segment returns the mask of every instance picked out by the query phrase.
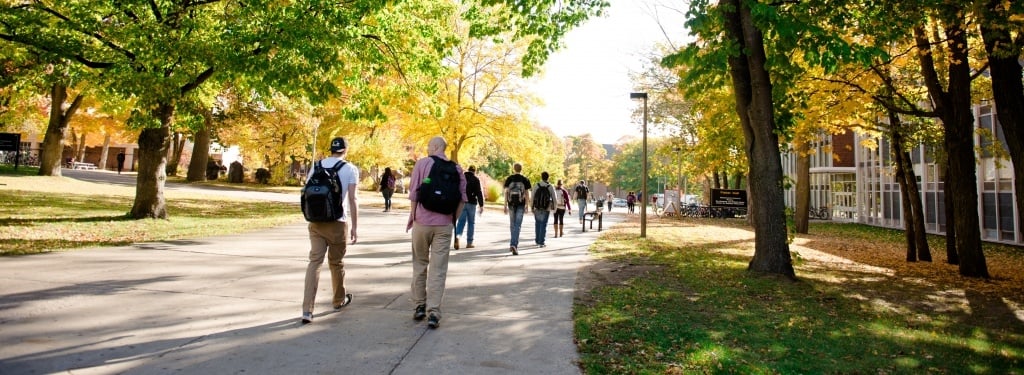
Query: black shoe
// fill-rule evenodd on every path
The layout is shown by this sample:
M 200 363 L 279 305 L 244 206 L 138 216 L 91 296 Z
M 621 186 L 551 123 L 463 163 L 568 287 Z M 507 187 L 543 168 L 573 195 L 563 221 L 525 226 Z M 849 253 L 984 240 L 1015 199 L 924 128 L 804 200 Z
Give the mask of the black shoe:
M 435 329 L 439 326 L 439 322 L 440 318 L 436 315 L 434 314 L 430 314 L 427 324 L 429 328 Z
M 425 304 L 421 304 L 416 307 L 413 318 L 415 320 L 421 320 L 425 318 L 426 316 L 426 308 Z
M 514 255 L 518 255 L 518 252 L 516 247 L 514 246 L 510 246 L 510 250 L 513 256 Z
M 345 299 L 342 304 L 334 306 L 334 310 L 337 311 L 350 304 L 353 298 L 352 294 L 345 294 Z

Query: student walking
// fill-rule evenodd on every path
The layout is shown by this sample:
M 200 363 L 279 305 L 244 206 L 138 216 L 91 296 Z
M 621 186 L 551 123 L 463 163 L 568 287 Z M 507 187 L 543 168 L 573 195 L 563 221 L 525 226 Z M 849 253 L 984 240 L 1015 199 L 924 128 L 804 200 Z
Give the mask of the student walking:
M 344 160 L 348 150 L 346 140 L 340 136 L 332 140 L 330 147 L 331 155 L 319 161 L 317 167 L 337 171 L 334 175 L 341 189 L 337 204 L 341 206 L 341 217 L 334 221 L 310 222 L 308 228 L 310 243 L 309 260 L 305 275 L 301 322 L 305 324 L 312 322 L 315 301 L 322 264 L 326 255 L 331 273 L 333 296 L 332 301 L 334 309 L 337 311 L 351 303 L 353 296 L 347 292 L 344 280 L 345 276 L 344 261 L 348 240 L 353 244 L 357 243 L 358 207 L 356 191 L 359 178 L 359 168 Z M 316 174 L 311 172 L 307 178 L 307 187 Z
M 636 213 L 635 212 L 636 195 L 631 190 L 626 197 L 627 207 L 628 213 L 632 214 Z
M 380 178 L 380 188 L 384 201 L 385 207 L 383 212 L 390 212 L 392 205 L 392 200 L 391 200 L 395 190 L 395 177 L 390 167 L 386 167 Z
M 568 191 L 563 188 L 562 180 L 558 180 L 555 190 L 555 201 L 554 226 L 555 238 L 564 236 L 564 217 L 567 211 L 571 216 L 571 205 Z
M 510 250 L 513 255 L 518 255 L 519 238 L 523 217 L 527 209 L 527 202 L 530 202 L 530 193 L 531 185 L 529 179 L 522 175 L 522 165 L 516 162 L 513 166 L 514 174 L 505 179 L 504 188 L 505 205 L 503 211 L 510 216 Z
M 123 169 L 126 157 L 124 153 L 125 152 L 120 152 L 116 155 L 117 167 L 117 171 L 120 175 Z
M 465 174 L 466 182 L 466 194 L 468 199 L 459 217 L 455 231 L 456 235 L 454 245 L 454 249 L 460 249 L 460 241 L 459 237 L 463 235 L 463 230 L 467 229 L 466 236 L 467 236 L 466 249 L 474 248 L 475 216 L 478 214 L 482 215 L 484 208 L 484 202 L 482 194 L 482 189 L 480 181 L 475 175 L 475 167 L 471 165 Z
M 409 189 L 409 197 L 411 205 L 410 214 L 407 225 L 407 232 L 411 230 L 413 277 L 411 285 L 412 293 L 412 301 L 415 305 L 413 317 L 416 321 L 427 318 L 428 328 L 437 328 L 442 317 L 441 306 L 443 299 L 454 226 L 458 215 L 462 210 L 467 199 L 465 177 L 461 167 L 448 160 L 445 154 L 447 143 L 443 137 L 438 136 L 431 139 L 428 144 L 428 156 L 417 161 L 411 174 Z M 454 179 L 458 179 L 457 188 L 453 188 Z M 419 189 L 424 185 L 430 185 L 429 189 Z M 449 197 L 457 201 L 451 205 Z M 428 210 L 427 205 L 434 208 Z
M 535 188 L 532 193 L 533 198 L 531 207 L 534 213 L 535 219 L 535 243 L 542 248 L 546 246 L 545 242 L 547 226 L 550 216 L 550 212 L 555 209 L 555 200 L 554 202 L 555 192 L 553 187 L 548 181 L 549 177 L 549 173 L 545 171 L 541 173 L 541 180 L 537 183 Z
M 584 215 L 586 210 L 587 204 L 587 200 L 589 196 L 589 190 L 586 185 L 585 180 L 580 180 L 578 184 L 575 186 L 574 191 L 575 198 L 577 201 L 577 208 L 579 211 L 579 220 L 580 224 L 584 224 Z

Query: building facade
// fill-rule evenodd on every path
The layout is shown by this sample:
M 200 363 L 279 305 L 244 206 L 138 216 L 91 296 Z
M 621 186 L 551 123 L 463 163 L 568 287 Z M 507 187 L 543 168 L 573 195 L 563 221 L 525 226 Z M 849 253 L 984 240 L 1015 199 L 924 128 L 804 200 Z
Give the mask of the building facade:
M 900 186 L 895 180 L 895 171 L 892 162 L 890 141 L 885 138 L 869 139 L 879 146 L 871 148 L 861 146 L 866 136 L 849 132 L 839 135 L 824 136 L 811 148 L 816 151 L 810 156 L 811 211 L 826 211 L 825 215 L 812 214 L 812 218 L 858 223 L 903 230 L 903 214 Z M 992 151 L 980 151 L 977 156 L 978 215 L 984 241 L 1023 245 L 1022 223 L 1016 223 L 1016 195 L 1013 189 L 1013 166 L 1011 160 L 999 158 Z M 926 228 L 929 233 L 942 235 L 946 234 L 943 176 L 943 170 L 925 145 L 919 145 L 910 151 L 911 160 L 920 190 Z M 975 124 L 981 131 L 975 134 L 975 144 L 986 150 L 999 141 L 1006 150 L 1006 141 L 991 104 L 975 105 Z M 783 156 L 784 171 L 791 180 L 796 181 L 796 154 L 790 153 Z M 787 189 L 786 196 L 787 207 L 795 206 L 795 189 Z

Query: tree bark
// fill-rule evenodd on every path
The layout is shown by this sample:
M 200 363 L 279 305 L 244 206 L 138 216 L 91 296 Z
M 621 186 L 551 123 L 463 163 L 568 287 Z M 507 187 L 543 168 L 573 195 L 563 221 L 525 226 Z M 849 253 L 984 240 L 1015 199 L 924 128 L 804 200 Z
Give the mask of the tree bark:
M 988 278 L 989 274 L 982 249 L 978 215 L 977 211 L 978 201 L 974 143 L 974 120 L 970 91 L 971 73 L 969 64 L 968 43 L 963 21 L 965 10 L 960 5 L 950 4 L 940 11 L 946 34 L 946 42 L 949 50 L 948 91 L 943 89 L 936 70 L 929 43 L 922 26 L 915 28 L 915 38 L 920 52 L 919 56 L 925 83 L 945 129 L 944 140 L 949 168 L 950 185 L 945 186 L 946 194 L 955 194 L 952 210 L 955 215 L 953 222 L 956 233 L 956 248 L 960 258 L 959 271 L 962 276 Z
M 183 151 L 185 140 L 185 138 L 181 132 L 174 132 L 171 139 L 172 154 L 167 163 L 166 172 L 168 176 L 177 176 L 177 173 Z
M 1024 71 L 1018 59 L 1024 46 L 1020 38 L 1014 41 L 1008 28 L 1012 25 L 1005 11 L 996 9 L 1004 2 L 997 0 L 989 0 L 985 15 L 980 23 L 982 35 L 988 59 L 997 118 L 1004 133 L 1010 158 L 1013 164 L 1014 186 L 1017 213 L 1016 224 L 1017 241 L 1021 240 L 1020 233 L 1024 232 L 1024 83 L 1020 77 L 1024 76 Z
M 160 105 L 154 112 L 155 116 L 160 119 L 161 127 L 143 129 L 139 135 L 138 166 L 135 201 L 129 216 L 136 219 L 149 218 L 167 219 L 166 201 L 164 194 L 168 148 L 170 147 L 170 127 L 174 109 L 173 105 L 164 103 Z
M 736 100 L 736 108 L 744 133 L 746 154 L 750 165 L 749 182 L 751 201 L 757 201 L 757 208 L 753 212 L 755 236 L 755 253 L 748 267 L 749 271 L 779 274 L 795 280 L 795 275 L 788 246 L 784 210 L 781 158 L 775 124 L 771 80 L 767 71 L 763 35 L 755 25 L 751 9 L 739 0 L 723 0 L 721 4 L 724 12 L 727 37 L 737 41 L 739 45 L 738 54 L 728 57 L 728 63 Z
M 40 155 L 40 166 L 38 176 L 61 176 L 63 148 L 64 139 L 67 133 L 69 120 L 80 106 L 83 99 L 82 95 L 76 96 L 66 110 L 62 108 L 67 98 L 67 87 L 61 84 L 52 84 L 51 89 L 51 104 L 49 120 Z
M 954 195 L 947 190 L 951 183 L 951 178 L 948 163 L 943 163 L 942 167 L 944 171 L 943 179 L 944 191 L 945 222 L 946 232 L 945 238 L 947 258 L 947 263 L 959 265 L 960 261 L 956 246 L 956 229 L 954 223 L 955 214 L 951 207 L 953 207 Z
M 796 166 L 797 179 L 796 183 L 794 216 L 795 230 L 797 233 L 806 234 L 809 232 L 809 215 L 810 193 L 810 159 L 807 154 L 808 150 L 808 146 L 806 142 L 798 141 L 795 144 L 795 152 L 797 157 Z
M 109 165 L 108 160 L 109 146 L 111 138 L 110 133 L 104 135 L 104 141 L 101 152 L 100 159 L 98 165 L 100 169 L 106 170 L 108 165 Z
M 195 135 L 193 150 L 187 173 L 186 181 L 191 182 L 200 182 L 206 180 L 206 172 L 209 156 L 209 147 L 211 142 L 210 135 L 210 130 L 213 124 L 212 115 L 211 111 L 202 111 L 204 122 L 203 127 L 198 130 Z

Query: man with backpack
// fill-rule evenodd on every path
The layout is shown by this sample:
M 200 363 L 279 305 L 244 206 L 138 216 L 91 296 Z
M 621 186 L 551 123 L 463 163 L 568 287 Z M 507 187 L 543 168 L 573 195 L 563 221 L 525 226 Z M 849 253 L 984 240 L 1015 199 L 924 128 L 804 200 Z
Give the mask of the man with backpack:
M 347 141 L 340 136 L 332 140 L 330 146 L 331 155 L 315 163 L 303 189 L 301 200 L 303 213 L 308 222 L 308 229 L 311 246 L 305 278 L 301 322 L 305 324 L 312 322 L 314 304 L 317 291 L 321 267 L 326 255 L 331 273 L 333 295 L 332 302 L 336 311 L 348 305 L 352 300 L 352 294 L 347 293 L 344 282 L 345 274 L 343 259 L 346 253 L 348 239 L 353 245 L 357 240 L 358 206 L 356 191 L 359 178 L 358 168 L 344 160 L 347 150 Z
M 511 234 L 510 243 L 510 250 L 513 255 L 518 255 L 519 238 L 523 217 L 527 209 L 527 202 L 531 202 L 530 197 L 530 193 L 531 185 L 529 179 L 522 175 L 522 165 L 516 162 L 513 166 L 514 174 L 505 179 L 504 186 L 504 196 L 505 200 L 504 213 L 508 214 L 510 218 L 510 230 Z
M 548 181 L 549 177 L 549 173 L 545 171 L 541 175 L 542 180 L 538 182 L 532 194 L 533 198 L 531 206 L 535 216 L 535 243 L 542 248 L 546 246 L 545 242 L 547 225 L 549 218 L 549 213 L 556 208 L 555 201 L 555 192 L 553 187 Z
M 413 278 L 411 285 L 412 300 L 415 306 L 413 318 L 418 321 L 427 318 L 428 328 L 438 328 L 441 317 L 441 305 L 444 295 L 447 271 L 454 227 L 458 216 L 462 211 L 467 200 L 465 175 L 461 168 L 445 156 L 447 142 L 443 137 L 438 136 L 431 139 L 428 144 L 428 156 L 417 161 L 410 176 L 409 195 L 411 206 L 406 232 L 411 231 Z
M 582 225 L 584 222 L 584 216 L 586 211 L 587 205 L 587 201 L 589 197 L 589 190 L 586 185 L 585 180 L 580 180 L 578 184 L 574 187 L 574 196 L 577 201 L 578 205 L 577 205 L 579 212 L 579 221 Z

